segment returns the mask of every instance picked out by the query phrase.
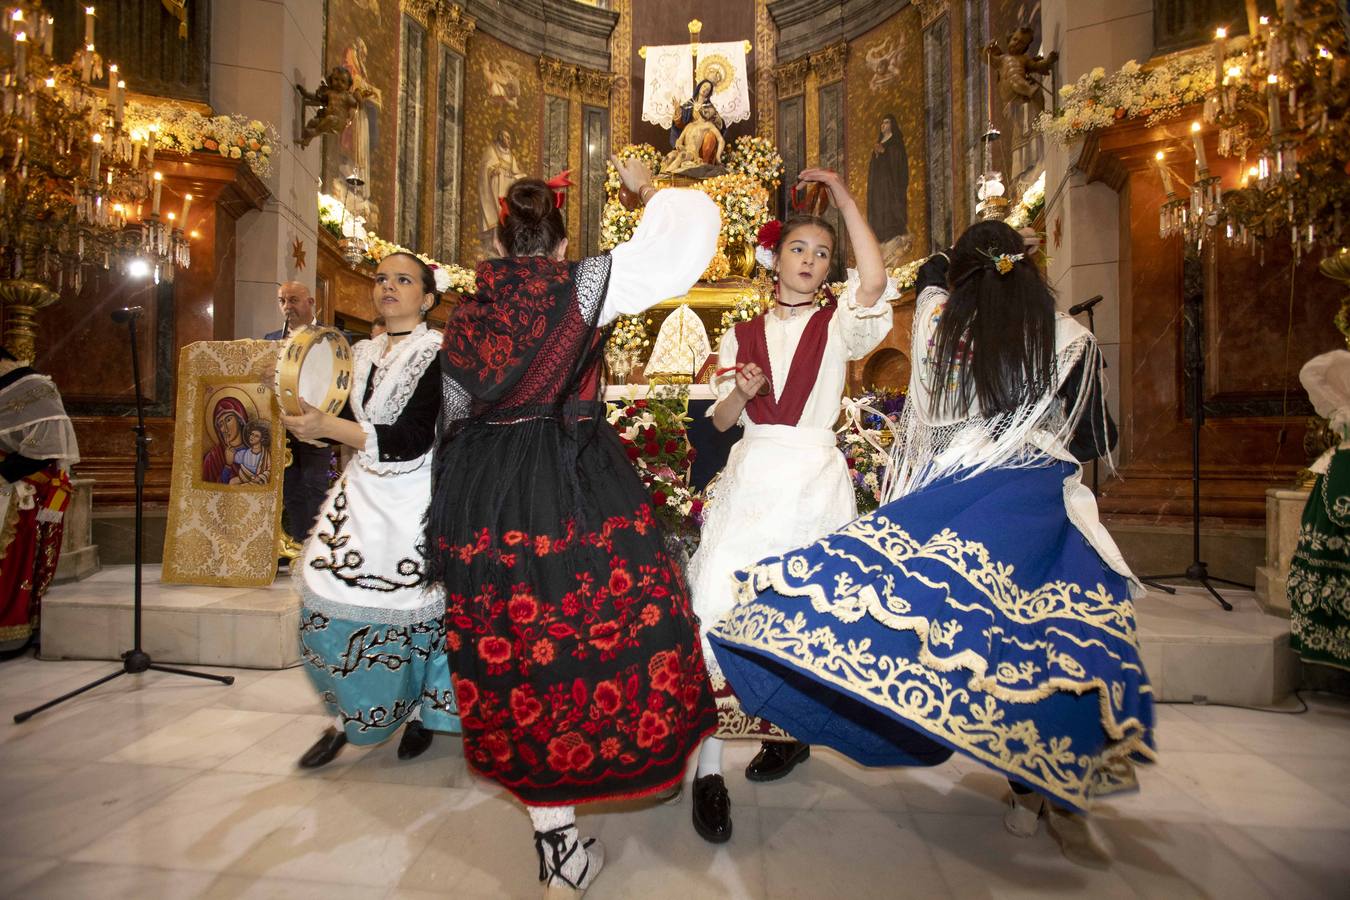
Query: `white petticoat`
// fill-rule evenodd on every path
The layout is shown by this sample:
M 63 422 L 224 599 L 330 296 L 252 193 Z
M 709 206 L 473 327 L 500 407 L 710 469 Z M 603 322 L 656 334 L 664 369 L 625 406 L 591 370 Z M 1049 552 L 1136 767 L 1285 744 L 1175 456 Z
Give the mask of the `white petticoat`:
M 837 448 L 835 433 L 827 428 L 746 424 L 743 438 L 732 447 L 727 463 L 715 485 L 698 548 L 690 562 L 689 575 L 693 610 L 699 619 L 706 661 L 711 671 L 717 665 L 705 635 L 733 608 L 733 572 L 766 558 L 811 543 L 857 517 L 856 502 L 845 457 Z

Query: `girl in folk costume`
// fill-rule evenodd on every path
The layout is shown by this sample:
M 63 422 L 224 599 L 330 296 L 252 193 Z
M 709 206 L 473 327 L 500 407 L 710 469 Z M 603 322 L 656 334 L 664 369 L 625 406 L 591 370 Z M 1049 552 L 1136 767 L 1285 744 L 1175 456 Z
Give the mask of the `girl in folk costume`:
M 711 636 L 718 660 L 748 713 L 765 716 L 800 738 L 829 745 L 868 765 L 934 765 L 958 750 L 1008 776 L 1014 787 L 1005 823 L 1017 835 L 1032 836 L 1042 816 L 1071 859 L 1097 863 L 1106 856 L 1081 816 L 1094 796 L 1135 786 L 1133 762 L 1153 759 L 1153 695 L 1139 655 L 1132 598 L 1143 591 L 1100 522 L 1071 446 L 1090 445 L 1079 457 L 1096 458 L 1109 443 L 1110 428 L 1099 388 L 1100 353 L 1093 337 L 1069 317 L 1056 314 L 1052 295 L 1014 230 L 997 221 L 971 226 L 947 257 L 935 256 L 921 269 L 912 348 L 914 366 L 891 462 L 893 483 L 883 506 L 816 542 L 738 571 L 737 605 Z
M 79 461 L 75 432 L 52 380 L 18 361 L 8 350 L 0 347 L 0 652 L 17 651 L 30 643 L 39 623 L 39 604 L 56 571 L 64 526 L 64 515 L 72 493 L 68 470 Z
M 718 401 L 711 413 L 715 426 L 724 431 L 740 421 L 745 436 L 734 446 L 719 481 L 689 572 L 694 604 L 704 635 L 733 607 L 733 572 L 762 558 L 808 542 L 856 517 L 856 501 L 848 469 L 832 429 L 839 415 L 849 361 L 862 358 L 883 340 L 893 324 L 890 301 L 900 295 L 885 273 L 877 241 L 837 173 L 810 168 L 799 175 L 800 181 L 823 183 L 843 217 L 858 260 L 841 297 L 817 308 L 816 298 L 825 283 L 837 241 L 832 225 L 814 216 L 789 217 L 776 238 L 769 263 L 777 283 L 775 308 L 726 332 L 719 347 Z M 729 799 L 721 772 L 722 740 L 735 737 L 761 737 L 765 743 L 745 773 L 754 782 L 783 778 L 810 750 L 764 719 L 745 716 L 707 651 L 719 707 L 719 733 L 701 749 L 694 788 L 693 825 L 699 834 L 713 843 L 728 840 L 732 830 Z
M 624 185 L 650 203 L 632 239 L 606 255 L 567 263 L 561 191 L 537 179 L 520 179 L 508 189 L 495 239 L 502 257 L 479 264 L 477 294 L 465 298 L 447 321 L 442 358 L 445 432 L 438 447 L 435 493 L 428 514 L 428 542 L 446 591 L 448 639 L 468 764 L 518 796 L 530 813 L 546 894 L 584 891 L 604 862 L 600 844 L 578 837 L 574 806 L 579 803 L 650 796 L 680 782 L 688 755 L 715 724 L 715 712 L 695 624 L 679 569 L 668 553 L 646 492 L 606 417 L 599 391 L 604 327 L 622 314 L 635 314 L 691 288 L 714 254 L 720 228 L 717 208 L 705 194 L 690 190 L 655 190 L 640 161 L 615 161 Z
M 299 439 L 336 441 L 356 451 L 349 464 L 330 490 L 293 576 L 302 597 L 301 640 L 308 673 L 337 720 L 299 762 L 310 769 L 330 762 L 345 743 L 370 744 L 384 740 L 406 722 L 398 750 L 400 760 L 419 756 L 432 743 L 431 731 L 457 732 L 459 726 L 445 651 L 444 604 L 440 589 L 428 577 L 420 523 L 431 494 L 431 463 L 441 399 L 441 378 L 437 359 L 441 336 L 426 326 L 424 317 L 450 283 L 447 274 L 406 253 L 393 253 L 380 261 L 371 295 L 388 331 L 375 339 L 358 342 L 353 349 L 353 382 L 347 407 L 336 417 L 308 407 L 301 416 L 282 416 L 287 429 Z

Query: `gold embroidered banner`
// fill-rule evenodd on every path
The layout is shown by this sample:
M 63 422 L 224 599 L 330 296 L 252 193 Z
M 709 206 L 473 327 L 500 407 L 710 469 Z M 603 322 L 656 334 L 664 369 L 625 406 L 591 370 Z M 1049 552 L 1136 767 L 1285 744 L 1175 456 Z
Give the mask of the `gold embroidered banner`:
M 285 437 L 274 395 L 261 374 L 277 360 L 275 341 L 241 340 L 226 342 L 197 342 L 184 347 L 180 354 L 172 477 L 162 579 L 166 582 L 238 586 L 266 586 L 275 579 L 281 528 L 281 494 L 286 452 Z

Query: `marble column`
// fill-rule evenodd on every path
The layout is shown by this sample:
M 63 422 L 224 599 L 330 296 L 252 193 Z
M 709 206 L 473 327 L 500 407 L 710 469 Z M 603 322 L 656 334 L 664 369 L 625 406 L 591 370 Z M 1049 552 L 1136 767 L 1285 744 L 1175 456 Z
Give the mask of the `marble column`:
M 1108 367 L 1108 405 L 1115 420 L 1120 421 L 1120 385 L 1125 376 L 1120 370 L 1122 258 L 1128 254 L 1128 241 L 1123 240 L 1119 194 L 1103 183 L 1088 184 L 1082 173 L 1073 170 L 1082 144 L 1066 148 L 1047 139 L 1045 157 L 1047 202 L 1055 201 L 1047 210 L 1045 222 L 1050 263 L 1048 275 L 1063 309 L 1100 293 L 1104 299 L 1094 309 L 1096 329 Z M 1042 52 L 1060 51 L 1059 84 L 1070 84 L 1098 65 L 1112 72 L 1130 59 L 1146 61 L 1152 53 L 1152 0 L 1121 0 L 1115 4 L 1086 3 L 1075 0 L 1044 0 L 1042 7 L 1042 34 L 1047 36 Z M 1125 462 L 1118 454 L 1116 464 Z
M 263 210 L 246 214 L 237 225 L 236 293 L 233 329 L 217 329 L 217 336 L 258 337 L 281 326 L 275 298 L 278 283 L 294 279 L 314 289 L 317 260 L 317 194 L 321 179 L 321 141 L 316 140 L 304 151 L 294 142 L 300 114 L 296 84 L 315 90 L 323 74 L 322 56 L 325 15 L 323 0 L 235 0 L 212 4 L 210 102 L 217 112 L 256 118 L 275 125 L 280 137 L 272 156 L 272 173 L 264 180 L 272 195 Z

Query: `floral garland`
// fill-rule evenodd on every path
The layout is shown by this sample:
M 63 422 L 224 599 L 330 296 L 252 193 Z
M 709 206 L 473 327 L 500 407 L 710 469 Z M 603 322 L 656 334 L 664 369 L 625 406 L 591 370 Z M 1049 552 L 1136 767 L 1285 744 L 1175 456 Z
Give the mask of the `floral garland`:
M 449 293 L 470 294 L 476 290 L 476 273 L 471 269 L 454 264 L 446 264 L 425 255 L 379 237 L 376 233 L 364 227 L 364 221 L 361 217 L 350 218 L 341 201 L 330 195 L 318 194 L 319 225 L 340 240 L 349 237 L 354 237 L 365 241 L 365 262 L 374 268 L 387 256 L 393 253 L 405 253 L 415 256 L 431 268 L 444 271 L 448 275 Z
M 731 307 L 721 312 L 718 329 L 712 340 L 713 346 L 720 346 L 721 338 L 731 329 L 741 322 L 749 321 L 765 310 L 765 302 L 758 292 L 748 291 L 739 295 L 735 298 Z
M 611 403 L 607 418 L 618 434 L 651 499 L 655 514 L 669 534 L 684 542 L 696 540 L 702 523 L 703 502 L 690 486 L 689 475 L 695 454 L 687 435 L 687 394 L 679 391 L 667 395 Z
M 718 204 L 722 219 L 717 252 L 702 276 L 704 281 L 719 281 L 729 276 L 731 269 L 727 248 L 753 243 L 760 227 L 768 221 L 770 192 L 772 186 L 745 172 L 730 172 L 697 183 L 693 187 L 706 193 Z M 608 250 L 630 239 L 642 217 L 642 208 L 627 210 L 619 200 L 620 180 L 614 166 L 608 165 L 606 184 L 607 201 L 602 212 L 600 249 Z M 661 161 L 661 155 L 650 144 L 626 145 L 615 154 L 621 159 L 639 158 L 654 171 Z M 741 157 L 742 161 L 753 159 L 758 172 L 765 175 L 772 166 L 772 161 L 764 154 L 773 147 L 765 140 L 762 145 L 750 142 Z M 781 158 L 777 164 L 781 174 Z
M 262 179 L 271 173 L 271 156 L 280 139 L 274 127 L 259 120 L 248 120 L 238 115 L 206 116 L 176 104 L 152 105 L 132 102 L 126 105 L 125 120 L 128 131 L 144 136 L 153 129 L 157 148 L 187 153 L 196 152 L 214 152 L 225 158 L 242 160 Z
M 1079 136 L 1129 118 L 1146 118 L 1149 125 L 1178 116 L 1183 107 L 1201 101 L 1215 85 L 1214 60 L 1209 50 L 1174 57 L 1147 69 L 1134 60 L 1127 61 L 1119 70 L 1108 75 L 1102 67 L 1096 67 L 1073 83 L 1059 88 L 1060 105 L 1059 114 L 1043 113 L 1036 119 L 1035 128 L 1066 145 Z M 1224 68 L 1236 65 L 1245 66 L 1245 56 L 1237 55 L 1225 61 Z
M 772 142 L 765 138 L 751 135 L 747 135 L 737 138 L 723 159 L 728 173 L 747 176 L 761 183 L 769 191 L 773 191 L 781 185 L 785 167 L 783 159 Z
M 1023 191 L 1022 196 L 1009 213 L 1005 220 L 1009 226 L 1020 229 L 1029 226 L 1037 217 L 1045 205 L 1045 171 L 1043 170 L 1035 181 Z

